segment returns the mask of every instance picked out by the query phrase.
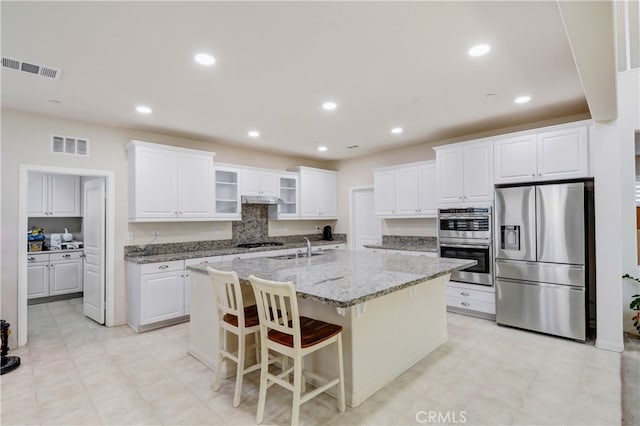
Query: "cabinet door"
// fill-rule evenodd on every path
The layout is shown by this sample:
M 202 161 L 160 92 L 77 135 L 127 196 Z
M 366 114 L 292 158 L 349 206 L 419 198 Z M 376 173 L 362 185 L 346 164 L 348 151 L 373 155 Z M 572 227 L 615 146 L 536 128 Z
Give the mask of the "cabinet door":
M 214 209 L 213 205 L 214 201 L 213 164 L 212 157 L 207 155 L 189 154 L 178 154 L 177 160 L 178 168 L 178 216 L 186 218 L 212 218 Z
M 143 325 L 170 319 L 184 315 L 184 271 L 173 271 L 173 272 L 145 275 L 141 275 L 141 318 L 140 325 Z
M 177 217 L 178 209 L 178 185 L 176 152 L 143 148 L 137 148 L 135 164 L 135 203 L 136 207 L 135 218 L 172 218 Z
M 499 140 L 494 143 L 494 180 L 495 184 L 524 182 L 536 180 L 536 139 L 535 135 L 526 135 L 507 139 Z
M 418 209 L 420 215 L 431 215 L 435 216 L 437 212 L 436 178 L 436 167 L 435 163 L 427 165 L 422 165 L 418 167 Z
M 403 168 L 397 169 L 395 173 L 395 183 L 396 201 L 395 206 L 396 214 L 401 215 L 418 215 L 418 171 L 417 167 L 407 167 Z
M 184 315 L 190 315 L 191 289 L 191 283 L 190 276 L 189 272 L 185 272 L 183 279 L 184 291 Z
M 215 169 L 215 213 L 217 217 L 240 218 L 240 170 L 228 169 Z
M 385 171 L 374 172 L 374 194 L 375 210 L 376 216 L 391 216 L 395 214 L 395 198 L 396 194 L 395 187 L 395 170 L 385 170 Z
M 299 217 L 299 195 L 298 180 L 297 176 L 279 176 L 280 197 L 283 201 L 283 204 L 278 204 L 278 218 L 295 218 Z
M 263 171 L 246 169 L 248 170 L 243 170 L 242 193 L 243 195 L 266 196 L 278 196 L 279 190 L 278 173 Z
M 585 127 L 575 128 L 548 132 L 539 134 L 537 140 L 538 180 L 548 180 L 567 179 L 584 177 L 588 177 L 588 147 L 587 130 Z
M 463 198 L 465 202 L 492 201 L 493 197 L 494 186 L 493 181 L 493 146 L 491 142 L 485 142 L 469 145 L 464 147 L 464 157 L 463 161 L 464 167 L 464 191 Z
M 277 173 L 273 172 L 262 172 L 260 177 L 261 189 L 260 187 L 261 192 L 260 195 L 267 196 L 279 196 L 279 177 Z
M 50 278 L 50 295 L 55 295 L 79 292 L 83 291 L 82 278 L 82 260 L 78 259 L 72 259 L 52 262 L 50 264 L 51 273 Z
M 50 174 L 48 177 L 48 200 L 50 215 L 55 216 L 67 217 L 74 216 L 80 216 L 80 177 L 64 175 Z
M 28 176 L 28 216 L 36 217 L 41 216 L 48 216 L 49 211 L 47 201 L 47 175 L 43 173 L 30 172 Z
M 320 172 L 321 185 L 320 198 L 319 202 L 320 206 L 319 212 L 321 217 L 337 217 L 337 177 L 335 173 L 326 173 Z
M 456 148 L 441 149 L 436 152 L 438 203 L 448 203 L 463 202 L 463 150 L 461 146 Z
M 27 298 L 29 299 L 39 297 L 44 297 L 49 296 L 49 266 L 48 262 L 44 262 L 40 263 L 30 264 L 27 267 Z
M 319 202 L 320 198 L 319 192 L 321 187 L 321 181 L 322 177 L 319 172 L 311 170 L 302 170 L 300 174 L 300 183 L 301 187 L 300 192 L 301 202 L 300 211 L 302 217 L 318 217 L 320 212 L 320 206 Z

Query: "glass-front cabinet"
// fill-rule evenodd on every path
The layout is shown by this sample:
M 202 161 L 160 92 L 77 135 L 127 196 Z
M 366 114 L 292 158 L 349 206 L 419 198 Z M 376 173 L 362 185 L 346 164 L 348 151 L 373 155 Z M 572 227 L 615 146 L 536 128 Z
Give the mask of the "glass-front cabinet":
M 278 205 L 278 212 L 277 219 L 299 219 L 299 199 L 298 178 L 298 174 L 283 174 L 279 176 L 279 195 L 283 202 Z
M 215 167 L 215 216 L 222 218 L 234 219 L 241 220 L 241 210 L 240 187 L 239 180 L 240 170 L 228 167 Z

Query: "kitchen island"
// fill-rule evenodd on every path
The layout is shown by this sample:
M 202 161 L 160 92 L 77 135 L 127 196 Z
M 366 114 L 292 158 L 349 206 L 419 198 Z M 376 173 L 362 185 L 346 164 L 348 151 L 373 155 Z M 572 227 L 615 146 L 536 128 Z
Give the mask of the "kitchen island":
M 346 400 L 349 405 L 357 406 L 378 390 L 444 343 L 447 339 L 445 285 L 452 271 L 472 266 L 476 261 L 411 256 L 360 251 L 328 250 L 321 255 L 299 258 L 284 256 L 273 258 L 236 259 L 223 262 L 194 265 L 189 267 L 193 272 L 191 282 L 191 294 L 190 353 L 214 370 L 218 346 L 217 337 L 216 295 L 206 272 L 207 266 L 226 271 L 236 271 L 242 283 L 249 284 L 247 277 L 252 274 L 269 280 L 294 282 L 299 299 L 299 308 L 302 315 L 341 325 L 343 329 L 343 342 Z M 308 368 L 328 377 L 334 376 L 336 370 L 334 353 L 323 350 L 306 360 Z M 253 303 L 254 299 L 250 284 L 242 287 L 245 302 Z

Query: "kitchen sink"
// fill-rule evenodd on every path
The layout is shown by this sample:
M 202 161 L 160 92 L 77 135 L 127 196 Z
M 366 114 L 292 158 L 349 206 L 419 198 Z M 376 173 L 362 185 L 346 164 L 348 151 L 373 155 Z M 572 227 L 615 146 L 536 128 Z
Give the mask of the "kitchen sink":
M 271 259 L 282 260 L 288 260 L 298 258 L 304 258 L 308 257 L 306 253 L 301 253 L 297 254 L 291 254 L 281 255 L 272 257 L 268 257 Z M 323 255 L 324 253 L 313 252 L 311 255 L 313 257 Z

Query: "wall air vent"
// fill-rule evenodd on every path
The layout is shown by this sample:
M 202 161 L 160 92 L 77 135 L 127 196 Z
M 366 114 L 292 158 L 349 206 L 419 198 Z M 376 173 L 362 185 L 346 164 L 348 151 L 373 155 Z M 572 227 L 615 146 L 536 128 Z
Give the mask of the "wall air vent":
M 34 64 L 6 57 L 2 57 L 2 67 L 12 69 L 35 75 L 36 75 L 53 79 L 60 79 L 61 70 L 55 68 L 41 65 Z
M 89 156 L 89 141 L 85 139 L 63 136 L 52 135 L 51 140 L 51 152 L 56 153 L 81 156 Z

